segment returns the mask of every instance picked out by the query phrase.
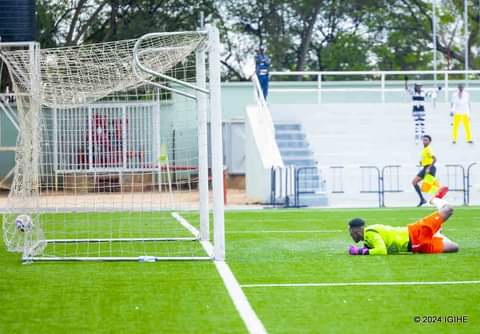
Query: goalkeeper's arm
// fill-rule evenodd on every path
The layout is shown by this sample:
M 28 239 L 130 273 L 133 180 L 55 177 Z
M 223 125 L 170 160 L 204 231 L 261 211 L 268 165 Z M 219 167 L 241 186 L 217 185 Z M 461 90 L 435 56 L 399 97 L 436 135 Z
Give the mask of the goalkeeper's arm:
M 369 255 L 387 255 L 387 249 L 384 241 L 378 232 L 371 230 L 365 230 L 364 243 L 367 248 L 368 246 L 368 251 Z

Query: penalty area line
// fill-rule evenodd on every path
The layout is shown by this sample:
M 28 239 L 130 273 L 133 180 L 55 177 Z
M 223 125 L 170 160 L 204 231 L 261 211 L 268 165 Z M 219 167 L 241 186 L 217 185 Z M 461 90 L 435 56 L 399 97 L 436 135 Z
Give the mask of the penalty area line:
M 250 334 L 268 334 L 263 324 L 253 309 L 248 300 L 239 283 L 228 265 L 225 261 L 219 261 L 213 260 L 214 264 L 235 307 Z M 176 212 L 171 215 L 175 219 L 187 229 L 195 236 L 199 236 L 199 231 L 189 223 L 186 219 Z M 201 241 L 202 246 L 209 256 L 213 256 L 213 245 L 208 241 Z
M 423 282 L 419 281 L 417 282 L 413 281 L 397 282 L 342 282 L 334 283 L 336 282 L 314 283 L 305 283 L 263 284 L 244 284 L 240 286 L 243 288 L 262 288 L 285 287 L 337 287 L 360 286 L 404 286 L 427 285 L 471 285 L 480 284 L 480 280 L 472 280 L 470 281 L 437 281 Z

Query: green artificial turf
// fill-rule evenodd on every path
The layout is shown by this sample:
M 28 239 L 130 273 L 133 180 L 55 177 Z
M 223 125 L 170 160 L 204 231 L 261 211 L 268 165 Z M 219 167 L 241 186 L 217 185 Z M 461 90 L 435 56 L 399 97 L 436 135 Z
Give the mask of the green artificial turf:
M 445 226 L 443 232 L 449 237 L 460 244 L 460 252 L 456 254 L 424 255 L 361 256 L 355 257 L 347 255 L 347 248 L 352 242 L 346 228 L 347 221 L 354 217 L 362 217 L 370 224 L 380 223 L 398 226 L 407 225 L 432 211 L 427 209 L 338 210 L 269 211 L 262 213 L 249 212 L 230 214 L 228 218 L 228 262 L 241 284 L 283 283 L 443 281 L 480 280 L 480 252 L 478 246 L 480 227 L 480 210 L 476 208 L 459 208 Z M 276 333 L 480 333 L 480 285 L 439 285 L 435 286 L 372 286 L 350 287 L 296 287 L 244 288 L 246 295 L 269 332 Z M 452 324 L 438 323 L 432 324 L 414 323 L 414 316 L 434 316 L 465 315 L 469 318 L 467 324 Z
M 212 262 L 206 261 L 143 263 L 134 262 L 86 263 L 70 262 L 21 264 L 21 254 L 7 253 L 2 246 L 0 255 L 0 333 L 244 333 L 244 326 Z M 44 214 L 42 220 L 47 238 L 54 238 L 161 237 L 170 236 L 181 237 L 192 236 L 183 227 L 174 221 L 169 213 L 131 213 L 64 214 Z M 206 256 L 198 242 L 145 242 L 116 243 L 101 243 L 48 245 L 45 249 L 46 256 L 132 256 L 147 255 L 170 256 Z
M 47 263 L 22 265 L 19 254 L 8 253 L 0 249 L 0 333 L 246 333 L 245 328 L 211 262 L 110 263 Z M 285 283 L 443 281 L 480 280 L 480 253 L 478 246 L 480 227 L 480 208 L 458 208 L 452 218 L 445 224 L 444 233 L 461 246 L 458 254 L 351 257 L 346 254 L 348 244 L 352 243 L 346 229 L 346 222 L 353 217 L 363 217 L 369 224 L 380 223 L 401 226 L 415 221 L 431 211 L 427 209 L 338 210 L 271 210 L 226 212 L 227 261 L 240 284 Z M 426 286 L 297 287 L 244 288 L 246 295 L 269 333 L 480 333 L 480 285 L 436 285 Z M 414 316 L 468 316 L 466 324 L 414 323 Z M 184 214 L 189 221 L 198 225 L 198 217 L 194 214 Z M 102 221 L 116 221 L 111 217 Z M 57 219 L 51 214 L 52 223 Z

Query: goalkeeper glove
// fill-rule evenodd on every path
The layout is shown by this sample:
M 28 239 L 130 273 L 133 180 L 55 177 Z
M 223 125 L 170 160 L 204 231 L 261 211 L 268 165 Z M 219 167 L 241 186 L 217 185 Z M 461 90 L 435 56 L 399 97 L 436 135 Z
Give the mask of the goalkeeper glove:
M 349 248 L 349 254 L 352 255 L 368 255 L 369 253 L 369 252 L 368 248 L 364 247 L 360 248 L 356 246 L 352 245 L 350 245 Z

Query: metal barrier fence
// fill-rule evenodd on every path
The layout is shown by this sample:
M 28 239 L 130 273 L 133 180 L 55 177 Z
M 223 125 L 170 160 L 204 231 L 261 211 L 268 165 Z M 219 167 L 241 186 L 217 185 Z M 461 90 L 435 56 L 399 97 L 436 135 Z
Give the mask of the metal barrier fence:
M 346 192 L 344 186 L 344 171 L 347 166 L 332 166 L 324 168 L 330 170 L 332 174 L 329 180 L 329 192 L 326 188 L 327 180 L 321 176 L 320 168 L 314 167 L 297 167 L 292 166 L 285 168 L 271 168 L 271 205 L 275 207 L 297 208 L 302 206 L 302 196 L 314 194 L 342 194 Z M 385 204 L 386 195 L 390 193 L 400 193 L 404 192 L 400 178 L 402 167 L 407 167 L 400 165 L 363 165 L 355 167 L 359 169 L 360 187 L 359 194 L 377 194 L 378 207 L 383 208 Z M 457 192 L 462 194 L 462 204 L 468 206 L 471 202 L 472 179 L 474 166 L 480 166 L 476 161 L 466 165 L 456 164 L 447 164 L 443 165 L 447 177 L 440 179 L 441 183 L 448 186 L 450 192 Z
M 376 173 L 377 190 L 364 189 L 363 186 L 365 177 L 363 172 L 362 174 L 362 188 L 361 193 L 378 193 L 378 199 L 379 207 L 385 207 L 385 193 L 404 192 L 400 189 L 399 170 L 401 165 L 386 165 L 381 168 L 374 166 L 359 166 L 362 172 L 366 170 L 374 170 Z M 387 171 L 389 173 L 391 182 L 388 184 L 395 185 L 395 187 L 385 188 L 385 176 Z
M 303 195 L 314 194 L 322 189 L 321 181 L 319 177 L 319 170 L 315 167 L 300 167 L 295 170 L 295 197 L 294 206 L 297 207 L 301 207 L 300 196 Z
M 297 189 L 295 179 L 295 167 L 291 166 L 287 167 L 271 167 L 271 191 L 270 202 L 269 204 L 275 207 L 294 207 Z
M 444 166 L 447 168 L 447 184 L 452 185 L 450 180 L 453 179 L 454 181 L 452 187 L 449 186 L 449 192 L 459 192 L 463 193 L 463 205 L 470 205 L 470 194 L 472 186 L 471 181 L 471 176 L 472 168 L 478 163 L 474 162 L 470 164 L 465 168 L 463 165 L 457 164 L 448 164 Z M 459 176 L 460 174 L 460 182 L 458 182 Z
M 469 205 L 470 203 L 470 191 L 472 187 L 471 180 L 471 175 L 472 168 L 478 164 L 477 162 L 473 162 L 467 166 L 466 175 L 466 188 L 467 190 L 465 194 L 465 201 L 466 205 Z

